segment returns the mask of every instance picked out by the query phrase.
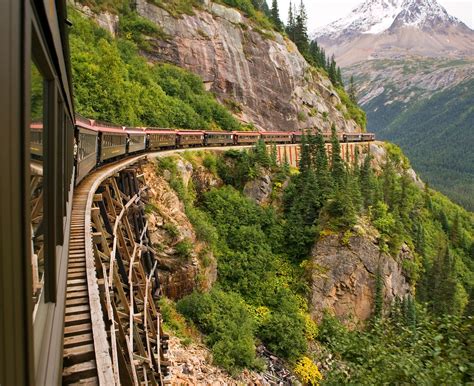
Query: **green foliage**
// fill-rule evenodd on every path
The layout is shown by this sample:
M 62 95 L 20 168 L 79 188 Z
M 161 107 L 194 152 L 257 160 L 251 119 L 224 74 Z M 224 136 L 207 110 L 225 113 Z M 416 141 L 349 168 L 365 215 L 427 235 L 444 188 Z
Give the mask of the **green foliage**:
M 177 310 L 191 320 L 207 335 L 205 341 L 211 347 L 215 363 L 232 372 L 245 368 L 254 368 L 257 364 L 255 354 L 255 348 L 253 335 L 254 323 L 243 301 L 238 295 L 225 292 L 215 287 L 208 293 L 201 294 L 196 292 L 184 298 L 177 303 Z
M 421 98 L 417 101 L 411 100 L 409 106 L 400 106 L 392 112 L 387 109 L 396 107 L 392 105 L 387 105 L 382 109 L 377 107 L 383 106 L 387 99 L 382 95 L 366 106 L 369 115 L 370 129 L 377 132 L 378 137 L 397 143 L 407 155 L 422 179 L 470 211 L 474 211 L 474 172 L 472 166 L 474 162 L 474 153 L 471 148 L 474 141 L 474 132 L 471 125 L 474 120 L 474 96 L 472 92 L 474 85 L 474 80 L 470 79 L 454 87 L 432 94 L 427 98 Z M 380 120 L 386 117 L 385 122 Z
M 185 239 L 180 241 L 175 245 L 175 249 L 178 256 L 184 259 L 189 260 L 192 254 L 194 248 L 192 243 L 189 239 Z
M 76 110 L 81 115 L 122 125 L 184 128 L 191 129 L 208 129 L 216 127 L 226 130 L 238 130 L 241 126 L 224 107 L 218 103 L 212 95 L 204 89 L 203 82 L 199 77 L 179 68 L 169 65 L 148 65 L 144 58 L 139 56 L 138 49 L 148 49 L 147 36 L 160 39 L 165 37 L 158 27 L 129 10 L 120 12 L 119 38 L 114 39 L 104 30 L 98 27 L 93 21 L 84 18 L 71 8 L 68 14 L 74 24 L 70 36 L 72 71 L 75 88 Z
M 338 359 L 327 374 L 323 383 L 328 385 L 351 384 L 371 385 L 378 384 L 463 384 L 469 381 L 473 370 L 473 359 L 472 352 L 469 348 L 472 344 L 472 320 L 468 318 L 464 319 L 446 315 L 438 318 L 430 316 L 422 309 L 417 310 L 416 318 L 409 300 L 404 306 L 398 307 L 399 311 L 388 318 L 381 319 L 366 331 L 349 331 L 333 317 L 326 315 L 320 327 L 320 340 Z
M 343 87 L 336 87 L 336 90 L 342 102 L 347 108 L 347 114 L 345 114 L 345 118 L 349 119 L 353 119 L 362 129 L 365 129 L 367 124 L 367 119 L 365 111 L 358 106 L 350 97 L 346 92 Z
M 188 326 L 184 317 L 177 312 L 174 302 L 164 297 L 161 297 L 158 303 L 159 308 L 163 323 L 165 331 L 173 331 L 176 336 L 180 338 L 182 342 L 186 345 L 192 342 L 195 331 L 189 326 Z
M 203 2 L 202 0 L 147 0 L 147 1 L 164 9 L 170 13 L 173 17 L 179 17 L 184 14 L 193 15 L 195 8 L 199 8 Z

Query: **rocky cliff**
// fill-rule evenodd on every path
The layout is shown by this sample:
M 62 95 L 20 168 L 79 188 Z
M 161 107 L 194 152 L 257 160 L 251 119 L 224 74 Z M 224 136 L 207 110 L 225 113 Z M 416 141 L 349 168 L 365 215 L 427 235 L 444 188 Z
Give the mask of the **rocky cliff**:
M 363 227 L 358 226 L 358 232 L 354 233 L 338 234 L 332 234 L 321 237 L 312 251 L 312 259 L 310 264 L 311 278 L 311 311 L 315 319 L 320 319 L 324 311 L 329 311 L 351 326 L 360 322 L 364 322 L 370 318 L 374 309 L 376 278 L 377 272 L 380 272 L 383 285 L 383 299 L 386 306 L 390 305 L 396 297 L 403 298 L 410 293 L 410 286 L 402 271 L 401 262 L 405 259 L 413 259 L 413 255 L 405 245 L 396 260 L 387 254 L 380 252 L 377 243 L 377 231 L 365 224 Z
M 209 289 L 217 278 L 217 266 L 212 252 L 208 251 L 205 244 L 198 241 L 193 227 L 185 213 L 183 204 L 169 184 L 169 172 L 157 173 L 156 163 L 149 163 L 143 168 L 149 188 L 149 203 L 146 209 L 151 241 L 158 263 L 159 277 L 164 295 L 171 299 L 176 300 L 181 298 L 198 288 L 203 289 Z M 181 177 L 186 185 L 193 174 L 193 166 L 180 158 L 178 162 Z M 196 178 L 200 180 L 204 189 L 214 183 L 206 176 L 196 172 Z
M 145 55 L 151 62 L 169 62 L 193 71 L 202 77 L 208 89 L 215 93 L 221 102 L 231 107 L 236 115 L 244 122 L 253 123 L 259 128 L 266 130 L 294 130 L 315 126 L 328 130 L 333 122 L 340 130 L 353 131 L 360 130 L 354 120 L 343 118 L 346 110 L 328 78 L 309 66 L 292 42 L 277 33 L 262 30 L 237 10 L 206 0 L 200 9 L 195 9 L 192 15 L 173 16 L 167 11 L 144 0 L 136 0 L 136 11 L 142 16 L 154 22 L 161 28 L 168 39 L 149 38 L 149 42 L 152 47 Z

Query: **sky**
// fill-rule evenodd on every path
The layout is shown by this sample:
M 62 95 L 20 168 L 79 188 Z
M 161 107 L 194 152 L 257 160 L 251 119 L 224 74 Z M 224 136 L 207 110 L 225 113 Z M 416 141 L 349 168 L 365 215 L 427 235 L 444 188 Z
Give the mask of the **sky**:
M 308 13 L 308 30 L 311 34 L 318 27 L 323 26 L 349 14 L 351 10 L 364 1 L 362 0 L 304 0 Z M 474 0 L 438 0 L 439 3 L 447 10 L 449 14 L 458 18 L 471 28 L 474 29 Z M 281 18 L 286 22 L 288 12 L 288 8 L 290 0 L 278 0 Z M 291 0 L 298 4 L 301 0 Z M 270 0 L 267 2 L 271 4 Z

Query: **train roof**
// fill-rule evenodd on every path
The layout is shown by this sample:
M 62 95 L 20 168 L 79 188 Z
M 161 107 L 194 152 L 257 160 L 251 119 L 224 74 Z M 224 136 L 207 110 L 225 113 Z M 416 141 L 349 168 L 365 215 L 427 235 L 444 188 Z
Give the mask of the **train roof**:
M 146 133 L 145 128 L 139 127 L 126 127 L 125 130 L 127 133 L 132 134 L 138 134 L 145 135 Z
M 181 130 L 177 132 L 178 135 L 187 134 L 189 135 L 194 134 L 203 135 L 204 133 L 204 131 L 198 130 Z
M 213 130 L 215 131 L 210 130 L 209 131 L 205 131 L 206 134 L 227 134 L 232 135 L 233 133 L 234 132 L 224 131 L 219 131 Z
M 238 135 L 244 135 L 259 136 L 260 134 L 260 132 L 244 131 L 234 131 L 231 133 Z
M 261 131 L 260 134 L 265 135 L 290 135 L 294 134 L 292 132 L 280 131 Z
M 155 134 L 159 133 L 168 134 L 177 134 L 177 131 L 172 129 L 166 128 L 168 129 L 152 128 L 147 127 L 145 130 L 146 133 Z

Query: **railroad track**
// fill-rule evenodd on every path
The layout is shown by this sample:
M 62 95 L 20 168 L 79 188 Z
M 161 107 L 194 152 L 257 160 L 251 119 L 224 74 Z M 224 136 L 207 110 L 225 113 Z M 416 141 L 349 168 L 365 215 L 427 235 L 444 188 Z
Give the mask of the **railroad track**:
M 89 176 L 75 189 L 73 199 L 70 237 L 65 314 L 64 341 L 63 368 L 63 385 L 86 384 L 94 385 L 99 383 L 94 345 L 88 283 L 85 244 L 85 218 L 88 195 L 94 182 L 96 172 Z

